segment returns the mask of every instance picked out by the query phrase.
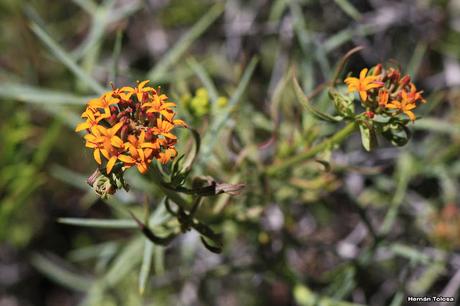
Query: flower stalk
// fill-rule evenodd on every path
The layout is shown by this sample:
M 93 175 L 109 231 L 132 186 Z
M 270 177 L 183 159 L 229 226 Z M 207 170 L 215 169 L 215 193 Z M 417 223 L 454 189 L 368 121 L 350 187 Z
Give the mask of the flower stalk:
M 266 174 L 269 176 L 273 176 L 279 173 L 284 170 L 286 170 L 295 165 L 312 158 L 319 153 L 337 144 L 339 144 L 343 141 L 350 135 L 358 129 L 358 124 L 355 122 L 351 122 L 342 129 L 332 136 L 324 140 L 318 144 L 314 146 L 309 150 L 287 159 L 282 162 L 269 166 L 266 170 Z

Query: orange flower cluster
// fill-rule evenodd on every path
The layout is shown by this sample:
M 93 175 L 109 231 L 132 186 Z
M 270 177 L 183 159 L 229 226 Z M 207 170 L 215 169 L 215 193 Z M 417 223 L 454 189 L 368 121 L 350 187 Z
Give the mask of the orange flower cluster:
M 75 130 L 77 132 L 85 130 L 89 132 L 83 137 L 86 141 L 86 147 L 93 149 L 93 155 L 96 162 L 101 166 L 105 165 L 107 175 L 111 173 L 115 165 L 119 165 L 122 171 L 135 165 L 141 174 L 145 173 L 154 158 L 165 164 L 177 155 L 175 147 L 178 138 L 171 132 L 176 126 L 187 127 L 185 122 L 175 118 L 176 113 L 173 109 L 175 103 L 170 102 L 165 94 L 160 94 L 160 88 L 145 87 L 149 81 L 145 80 L 134 87 L 115 88 L 95 99 L 89 101 L 86 108 L 81 117 L 86 121 L 78 124 Z
M 362 103 L 366 107 L 368 116 L 372 117 L 375 114 L 383 113 L 392 116 L 403 113 L 407 115 L 412 122 L 416 119 L 415 115 L 413 111 L 417 106 L 417 102 L 426 103 L 422 96 L 422 91 L 417 91 L 416 86 L 412 83 L 409 75 L 401 76 L 399 69 L 391 67 L 387 69 L 383 68 L 381 64 L 372 67 L 370 71 L 366 68 L 361 71 L 359 78 L 351 77 L 346 78 L 344 82 L 348 85 L 349 92 L 359 92 Z

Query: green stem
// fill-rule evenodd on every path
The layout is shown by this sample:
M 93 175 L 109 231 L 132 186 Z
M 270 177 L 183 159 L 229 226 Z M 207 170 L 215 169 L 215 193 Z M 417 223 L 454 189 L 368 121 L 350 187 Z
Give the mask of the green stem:
M 190 203 L 185 199 L 177 192 L 168 188 L 167 188 L 163 185 L 163 181 L 160 173 L 154 169 L 150 171 L 150 176 L 152 180 L 159 189 L 169 198 L 180 207 L 185 210 L 188 211 L 192 208 L 192 203 Z
M 287 159 L 279 163 L 269 166 L 266 170 L 266 175 L 272 176 L 297 164 L 313 157 L 319 153 L 332 146 L 340 143 L 344 140 L 350 135 L 358 128 L 358 124 L 355 122 L 351 122 L 331 137 L 324 140 L 320 143 L 311 148 L 310 150 Z

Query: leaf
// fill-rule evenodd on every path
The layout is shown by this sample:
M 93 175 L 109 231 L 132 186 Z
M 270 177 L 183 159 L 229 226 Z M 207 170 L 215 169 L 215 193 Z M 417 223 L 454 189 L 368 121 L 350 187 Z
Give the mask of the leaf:
M 81 276 L 71 272 L 63 268 L 42 255 L 38 254 L 33 254 L 31 261 L 32 265 L 40 271 L 51 279 L 62 285 L 71 289 L 85 292 L 91 288 L 92 280 L 86 277 Z
M 83 247 L 73 250 L 68 253 L 68 257 L 71 261 L 75 261 L 77 262 L 99 257 L 102 253 L 115 253 L 118 248 L 118 243 L 114 241 L 108 241 L 110 242 L 105 242 L 91 245 Z
M 64 65 L 68 67 L 71 72 L 96 93 L 101 94 L 106 91 L 100 84 L 77 65 L 70 55 L 59 46 L 37 23 L 31 21 L 31 28 L 34 33 L 46 44 L 51 51 Z
M 204 236 L 200 236 L 200 238 L 204 246 L 210 251 L 214 253 L 219 254 L 222 252 L 222 245 L 221 245 L 217 243 L 213 240 L 209 239 L 209 238 Z
M 341 120 L 318 110 L 310 104 L 310 101 L 308 100 L 299 84 L 299 83 L 295 77 L 293 77 L 292 80 L 294 84 L 294 91 L 298 101 L 314 116 L 320 120 L 326 121 L 329 122 L 340 122 Z
M 211 100 L 214 104 L 213 106 L 215 107 L 218 105 L 215 105 L 216 102 L 218 98 L 218 92 L 212 80 L 202 65 L 199 63 L 193 58 L 189 58 L 187 61 L 188 64 L 204 85 L 210 96 Z
M 353 97 L 349 95 L 345 95 L 333 89 L 332 88 L 329 92 L 329 96 L 333 101 L 338 114 L 346 118 L 354 118 L 355 112 L 355 108 L 354 101 Z
M 122 43 L 123 33 L 121 29 L 119 29 L 116 34 L 116 38 L 112 54 L 112 67 L 110 73 L 110 81 L 116 83 L 116 82 L 118 75 L 118 71 L 119 61 L 121 53 L 122 47 Z
M 154 250 L 154 244 L 150 241 L 146 239 L 145 240 L 143 259 L 139 275 L 139 291 L 141 295 L 143 295 L 151 268 L 151 264 Z
M 0 85 L 0 97 L 4 99 L 8 99 L 15 100 L 27 103 L 35 103 L 51 105 L 55 106 L 58 104 L 80 105 L 84 105 L 91 97 L 86 97 L 76 96 L 69 93 L 56 90 L 45 89 L 28 85 L 18 83 L 14 83 L 2 82 Z
M 216 19 L 220 16 L 224 9 L 224 5 L 217 3 L 184 35 L 180 38 L 178 42 L 159 60 L 157 65 L 148 73 L 148 77 L 153 80 L 157 80 L 163 77 L 163 75 L 167 72 L 171 65 L 177 62 L 178 60 L 192 44 L 195 40 L 203 34 Z
M 345 0 L 335 0 L 335 3 L 348 15 L 356 21 L 359 21 L 362 17 L 360 13 L 349 1 Z
M 394 122 L 390 121 L 389 123 L 384 125 L 382 131 L 382 135 L 388 140 L 395 146 L 404 146 L 409 140 L 411 135 L 410 131 L 404 123 L 398 121 Z
M 114 260 L 108 271 L 103 278 L 103 282 L 108 284 L 110 286 L 114 286 L 126 277 L 139 262 L 141 257 L 139 255 L 142 251 L 143 241 L 144 243 L 145 239 L 141 237 L 137 237 L 139 238 L 132 239 L 128 244 Z
M 325 52 L 326 54 L 331 52 L 338 48 L 349 41 L 358 36 L 364 37 L 373 34 L 382 30 L 382 28 L 374 24 L 361 24 L 354 28 L 347 28 L 343 30 L 338 32 L 330 37 L 323 43 Z
M 424 56 L 426 53 L 428 46 L 426 42 L 418 42 L 418 43 L 414 51 L 413 55 L 408 64 L 407 69 L 407 74 L 411 76 L 413 82 L 414 81 L 421 66 Z
M 417 122 L 417 124 L 414 124 L 413 128 L 419 130 L 426 130 L 432 132 L 450 134 L 457 137 L 460 135 L 460 124 L 448 121 L 441 119 L 431 117 L 429 118 L 425 118 Z
M 141 222 L 134 214 L 129 211 L 129 212 L 131 216 L 137 224 L 143 234 L 147 239 L 156 244 L 162 245 L 166 245 L 170 243 L 177 235 L 175 234 L 169 234 L 168 236 L 162 237 L 155 235 L 149 226 Z
M 78 226 L 87 227 L 95 227 L 113 229 L 113 228 L 122 229 L 132 229 L 138 227 L 136 223 L 132 220 L 126 219 L 97 219 L 83 218 L 85 219 L 79 218 L 59 218 L 58 221 L 59 223 Z
M 214 119 L 212 123 L 208 133 L 203 137 L 202 148 L 202 152 L 201 156 L 208 158 L 214 147 L 218 139 L 218 135 L 222 128 L 224 127 L 228 120 L 232 111 L 234 111 L 235 107 L 240 100 L 256 67 L 258 61 L 257 58 L 252 58 L 248 66 L 247 66 L 239 83 L 229 102 L 225 108 L 221 109 Z M 201 157 L 200 164 L 204 161 Z
M 396 255 L 407 258 L 415 263 L 426 264 L 432 263 L 432 259 L 427 255 L 421 252 L 417 249 L 410 246 L 398 243 L 394 243 L 390 248 L 391 251 Z
M 183 171 L 187 171 L 191 170 L 191 168 L 197 157 L 200 150 L 201 144 L 201 137 L 199 133 L 195 129 L 189 128 L 189 129 L 192 133 L 195 145 L 192 154 L 188 155 L 187 158 L 184 163 L 182 172 Z
M 370 150 L 374 149 L 377 144 L 377 140 L 375 130 L 371 121 L 361 121 L 359 123 L 359 127 L 361 136 L 361 140 L 363 147 L 368 151 L 372 151 Z

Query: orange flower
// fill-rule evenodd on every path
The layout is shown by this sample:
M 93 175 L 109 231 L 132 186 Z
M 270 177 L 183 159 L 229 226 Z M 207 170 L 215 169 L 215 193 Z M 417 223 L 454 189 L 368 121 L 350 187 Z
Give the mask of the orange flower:
M 153 128 L 154 132 L 159 135 L 172 139 L 176 139 L 176 136 L 170 132 L 174 127 L 174 125 L 168 121 L 160 118 L 158 118 L 157 121 L 157 126 Z
M 107 117 L 111 115 L 110 108 L 111 104 L 112 105 L 118 104 L 120 100 L 118 98 L 114 98 L 110 92 L 104 94 L 100 97 L 99 98 L 90 100 L 88 104 L 90 107 L 95 108 L 95 109 L 100 108 L 104 109 L 104 114 L 108 116 Z
M 103 148 L 101 152 L 104 156 L 104 157 L 108 159 L 107 166 L 107 173 L 110 173 L 118 158 L 120 154 L 119 151 L 124 149 L 124 144 L 120 137 L 119 138 L 116 134 L 123 124 L 123 122 L 120 122 L 110 128 L 106 128 L 101 126 L 98 126 L 99 135 L 96 138 L 96 142 L 102 144 Z
M 125 87 L 121 88 L 121 91 L 126 92 L 125 98 L 128 99 L 134 94 L 136 95 L 138 101 L 142 103 L 143 101 L 144 103 L 144 94 L 152 93 L 156 95 L 156 91 L 151 87 L 143 87 L 149 82 L 151 82 L 149 80 L 145 80 L 145 81 L 138 83 L 138 86 L 134 88 L 132 87 Z
M 167 98 L 167 96 L 163 94 L 159 96 L 154 94 L 153 98 L 152 102 L 145 103 L 141 106 L 144 107 L 148 107 L 147 111 L 145 112 L 150 113 L 158 113 L 164 116 L 167 120 L 171 120 L 174 114 L 174 113 L 171 109 L 171 107 L 175 107 L 175 103 L 169 102 L 164 102 Z
M 387 105 L 389 98 L 389 94 L 387 90 L 385 89 L 381 89 L 380 91 L 379 89 L 378 100 L 378 104 L 381 106 L 385 107 Z
M 83 118 L 87 118 L 86 122 L 80 123 L 79 123 L 74 131 L 79 132 L 86 129 L 92 129 L 99 124 L 100 121 L 104 119 L 109 117 L 109 115 L 107 114 L 102 114 L 101 115 L 99 111 L 96 111 L 92 108 L 87 108 L 87 110 L 80 116 Z
M 402 112 L 406 114 L 412 122 L 414 122 L 416 118 L 415 114 L 411 111 L 416 108 L 415 102 L 409 99 L 407 92 L 403 91 L 402 92 L 401 97 L 401 101 L 395 100 L 385 106 L 390 109 L 396 109 L 400 112 Z
M 159 159 L 160 163 L 165 164 L 168 162 L 177 155 L 177 152 L 174 147 L 170 148 L 167 148 L 164 152 L 160 152 L 159 155 Z
M 141 149 L 136 149 L 134 146 L 130 145 L 129 147 L 128 145 L 130 156 L 124 155 L 119 155 L 118 159 L 124 162 L 125 167 L 129 168 L 135 164 L 137 168 L 141 174 L 142 174 L 146 173 L 148 169 L 148 164 L 152 161 L 146 158 L 146 156 L 145 151 Z
M 349 92 L 358 91 L 361 99 L 364 103 L 367 99 L 368 93 L 367 91 L 384 86 L 382 82 L 377 82 L 378 76 L 366 76 L 369 69 L 365 68 L 360 72 L 359 79 L 354 77 L 350 77 L 346 78 L 344 82 L 348 85 Z
M 101 150 L 106 151 L 104 148 L 102 143 L 98 142 L 98 138 L 96 137 L 101 136 L 96 128 L 93 132 L 96 134 L 88 134 L 84 136 L 85 141 L 86 139 L 86 143 L 85 145 L 86 147 L 94 149 L 93 154 L 93 156 L 96 162 L 97 162 L 100 166 L 102 162 L 101 157 Z
M 130 156 L 124 155 L 120 155 L 119 158 L 128 168 L 135 164 L 140 173 L 144 174 L 148 170 L 148 165 L 151 161 L 151 156 L 153 152 L 153 149 L 160 149 L 159 144 L 145 141 L 145 132 L 141 131 L 139 138 L 138 138 L 133 135 L 128 136 L 128 142 L 126 145 L 129 151 Z
M 415 103 L 415 102 L 420 100 L 422 103 L 426 103 L 426 101 L 422 96 L 423 91 L 419 91 L 417 92 L 415 85 L 412 83 L 410 83 L 410 90 L 407 94 L 409 100 Z

